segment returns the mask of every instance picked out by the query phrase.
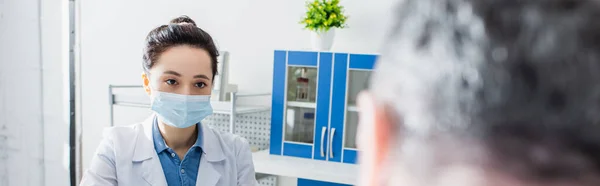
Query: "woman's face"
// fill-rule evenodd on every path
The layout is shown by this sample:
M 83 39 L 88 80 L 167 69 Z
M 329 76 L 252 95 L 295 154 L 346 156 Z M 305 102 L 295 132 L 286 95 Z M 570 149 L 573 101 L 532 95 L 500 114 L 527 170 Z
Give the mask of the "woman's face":
M 213 75 L 211 65 L 211 58 L 206 50 L 192 47 L 185 45 L 172 47 L 163 52 L 150 70 L 148 75 L 144 74 L 143 73 L 144 87 L 146 91 L 150 96 L 152 94 L 152 90 L 156 90 L 163 92 L 173 93 L 187 95 L 210 95 L 212 87 L 212 79 Z

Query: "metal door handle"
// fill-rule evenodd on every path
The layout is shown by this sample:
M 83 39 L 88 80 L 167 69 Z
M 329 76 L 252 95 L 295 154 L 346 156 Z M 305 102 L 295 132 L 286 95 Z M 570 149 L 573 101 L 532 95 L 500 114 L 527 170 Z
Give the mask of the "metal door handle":
M 325 157 L 324 148 L 324 140 L 326 132 L 326 129 L 328 128 L 324 127 L 323 126 L 321 136 L 321 140 L 320 153 L 322 157 Z
M 333 148 L 332 143 L 335 132 L 335 128 L 331 128 L 329 142 L 329 154 L 330 158 L 333 158 Z

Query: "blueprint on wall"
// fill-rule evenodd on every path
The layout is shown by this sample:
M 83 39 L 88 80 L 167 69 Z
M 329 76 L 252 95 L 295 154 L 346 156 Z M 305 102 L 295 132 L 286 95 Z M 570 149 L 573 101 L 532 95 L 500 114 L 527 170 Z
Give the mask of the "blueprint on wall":
M 0 58 L 0 186 L 43 186 L 45 173 L 44 160 L 44 141 L 42 107 L 42 81 L 40 48 L 39 25 L 38 0 L 0 0 Z M 11 25 L 20 25 L 17 27 L 8 27 Z
M 7 61 L 12 61 L 3 59 L 4 52 L 0 50 L 0 93 L 0 186 L 26 186 L 43 185 L 44 175 L 44 148 L 43 133 L 40 96 L 41 93 L 39 85 L 40 74 L 39 70 L 28 70 L 15 64 L 20 65 L 24 63 L 4 63 Z M 32 79 L 38 78 L 37 82 Z
M 0 186 L 9 186 L 9 173 L 8 169 L 9 157 L 11 157 L 16 149 L 12 147 L 11 142 L 14 138 L 11 131 L 9 131 L 8 110 L 7 96 L 6 78 L 5 79 L 6 74 L 5 70 L 1 70 L 7 68 L 7 63 L 0 63 Z
M 9 158 L 14 155 L 17 149 L 11 146 L 9 140 L 14 138 L 15 137 L 11 136 L 6 125 L 2 125 L 1 127 L 0 125 L 0 186 L 8 186 L 9 184 Z
M 3 62 L 0 65 L 0 186 L 8 185 L 8 169 L 9 146 L 8 142 L 9 135 L 8 126 L 8 115 L 6 96 L 7 89 L 5 81 L 6 81 L 5 74 L 6 74 L 3 69 L 7 69 L 7 64 Z M 3 28 L 3 19 L 2 19 L 4 3 L 3 0 L 0 0 L 0 41 L 2 40 L 1 35 Z M 0 61 L 3 61 L 2 57 L 0 57 Z
M 9 153 L 8 138 L 7 123 L 5 114 L 7 113 L 6 108 L 6 103 L 4 94 L 5 88 L 1 85 L 5 84 L 2 82 L 4 78 L 2 76 L 3 73 L 0 73 L 0 185 L 8 185 L 8 172 L 7 168 Z
M 4 20 L 4 9 L 6 5 L 4 4 L 4 0 L 0 0 L 0 38 L 3 34 L 4 36 L 3 31 L 5 26 L 3 25 L 6 25 L 3 20 Z

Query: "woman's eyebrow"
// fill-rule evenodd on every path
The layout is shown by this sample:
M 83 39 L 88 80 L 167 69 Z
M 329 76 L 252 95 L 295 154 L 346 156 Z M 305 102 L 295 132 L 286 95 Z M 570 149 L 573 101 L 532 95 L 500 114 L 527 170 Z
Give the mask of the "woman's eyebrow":
M 208 76 L 201 74 L 199 75 L 195 75 L 194 78 L 202 78 L 207 80 L 211 80 L 210 79 Z
M 164 74 L 171 74 L 176 76 L 181 77 L 181 74 L 178 73 L 174 71 L 168 70 L 169 71 L 165 71 Z

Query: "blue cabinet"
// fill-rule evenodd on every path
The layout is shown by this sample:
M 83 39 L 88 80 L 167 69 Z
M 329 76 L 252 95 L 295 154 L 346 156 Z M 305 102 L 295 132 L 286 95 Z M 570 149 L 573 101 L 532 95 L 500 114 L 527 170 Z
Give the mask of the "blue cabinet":
M 290 51 L 276 50 L 274 54 L 274 65 L 272 99 L 271 133 L 270 144 L 270 154 L 312 159 L 316 161 L 325 161 L 345 163 L 356 163 L 357 150 L 356 145 L 356 136 L 358 121 L 358 111 L 356 107 L 356 98 L 359 92 L 367 88 L 369 77 L 377 59 L 377 55 L 322 52 L 302 51 Z M 299 183 L 312 183 L 312 180 L 300 180 Z
M 332 65 L 333 53 L 275 51 L 275 58 L 273 84 L 272 117 L 270 154 L 291 156 L 305 158 L 321 160 L 327 160 L 328 130 L 328 124 L 329 118 Z
M 339 134 L 339 140 L 334 140 L 331 147 L 342 156 L 337 156 L 332 159 L 333 161 L 347 163 L 356 163 L 357 150 L 356 147 L 356 138 L 358 122 L 358 110 L 356 106 L 356 99 L 360 91 L 364 90 L 368 87 L 370 76 L 376 62 L 377 56 L 373 55 L 359 54 L 335 54 L 333 85 L 331 100 L 331 115 L 330 126 L 332 132 L 336 129 L 344 132 Z

